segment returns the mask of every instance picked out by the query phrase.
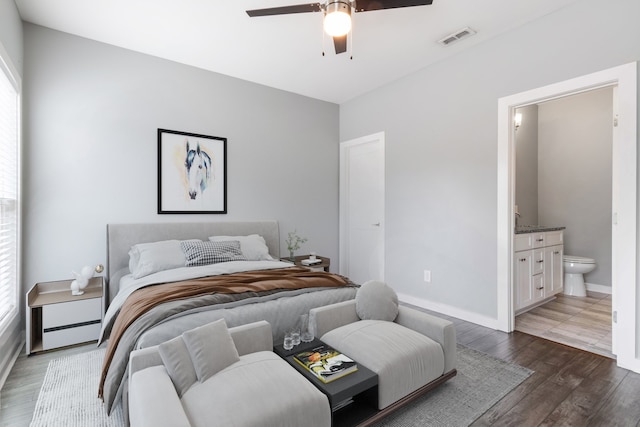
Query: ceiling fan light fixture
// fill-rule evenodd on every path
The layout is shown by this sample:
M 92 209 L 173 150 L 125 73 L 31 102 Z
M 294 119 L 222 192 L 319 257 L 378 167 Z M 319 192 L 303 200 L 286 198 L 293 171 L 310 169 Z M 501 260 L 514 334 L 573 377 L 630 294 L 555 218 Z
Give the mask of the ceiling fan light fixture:
M 325 11 L 324 24 L 324 29 L 327 34 L 333 37 L 338 37 L 346 35 L 351 29 L 351 6 L 348 2 L 336 1 L 327 4 Z

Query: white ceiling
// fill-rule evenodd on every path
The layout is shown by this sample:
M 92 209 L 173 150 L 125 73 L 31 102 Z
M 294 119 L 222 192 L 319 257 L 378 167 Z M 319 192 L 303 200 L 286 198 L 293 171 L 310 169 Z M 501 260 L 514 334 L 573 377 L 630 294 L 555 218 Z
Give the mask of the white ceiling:
M 518 27 L 581 0 L 434 0 L 433 5 L 357 13 L 353 20 L 353 59 L 349 60 L 349 52 L 335 55 L 331 38 L 325 36 L 323 57 L 322 13 L 312 13 L 250 18 L 245 10 L 304 3 L 297 0 L 15 0 L 22 18 L 26 21 L 61 31 L 303 95 L 339 104 L 505 32 Z M 468 25 L 478 33 L 446 48 L 436 41 Z

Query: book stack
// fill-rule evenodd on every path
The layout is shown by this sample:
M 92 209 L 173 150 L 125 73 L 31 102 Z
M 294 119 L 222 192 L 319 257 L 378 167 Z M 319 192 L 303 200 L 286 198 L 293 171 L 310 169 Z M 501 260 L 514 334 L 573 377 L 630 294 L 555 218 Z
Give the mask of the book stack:
M 340 352 L 325 344 L 324 344 L 309 350 L 294 355 L 294 360 L 314 375 L 324 383 L 328 383 L 358 370 L 356 362 Z

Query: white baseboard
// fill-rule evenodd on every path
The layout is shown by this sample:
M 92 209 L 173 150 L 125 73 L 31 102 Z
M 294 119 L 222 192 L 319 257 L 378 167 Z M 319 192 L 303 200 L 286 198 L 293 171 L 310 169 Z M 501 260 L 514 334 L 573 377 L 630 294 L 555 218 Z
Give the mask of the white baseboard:
M 493 318 L 452 306 L 423 299 L 400 293 L 397 294 L 400 301 L 416 306 L 443 314 L 496 330 L 498 330 L 498 320 Z
M 0 370 L 0 391 L 4 386 L 4 384 L 12 369 L 19 355 L 19 354 L 25 343 L 25 334 L 23 330 L 19 334 L 15 335 L 15 339 L 5 343 L 8 350 L 8 357 L 6 357 L 1 361 Z
M 608 294 L 612 294 L 612 288 L 609 286 L 595 284 L 587 283 L 585 281 L 585 286 L 588 291 L 596 292 L 601 293 Z

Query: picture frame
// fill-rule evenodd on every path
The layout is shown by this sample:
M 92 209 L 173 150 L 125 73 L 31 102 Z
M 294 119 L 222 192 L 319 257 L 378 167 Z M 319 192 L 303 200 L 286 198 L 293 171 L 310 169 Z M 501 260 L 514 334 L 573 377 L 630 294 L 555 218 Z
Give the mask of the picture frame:
M 157 210 L 158 214 L 227 214 L 227 138 L 178 131 L 159 128 L 157 133 L 158 141 L 158 203 Z

